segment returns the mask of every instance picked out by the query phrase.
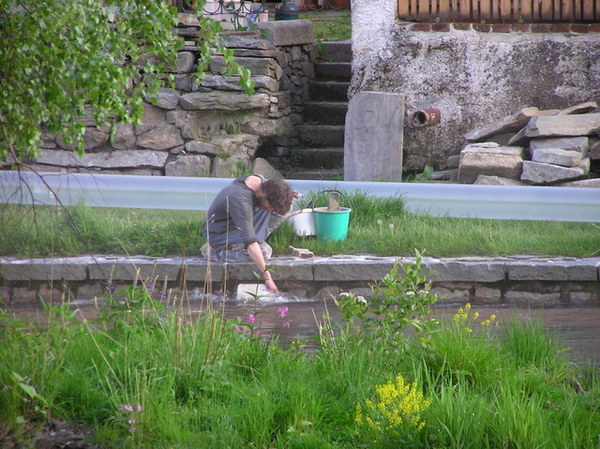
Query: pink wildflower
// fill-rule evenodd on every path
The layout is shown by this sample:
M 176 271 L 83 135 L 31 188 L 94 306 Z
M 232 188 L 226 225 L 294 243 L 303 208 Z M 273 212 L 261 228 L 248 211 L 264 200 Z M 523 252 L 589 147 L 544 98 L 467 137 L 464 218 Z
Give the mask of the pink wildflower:
M 248 315 L 248 321 L 251 325 L 255 325 L 256 315 L 251 313 L 251 314 Z
M 289 328 L 290 326 L 290 325 L 289 321 L 286 321 L 282 323 L 282 326 L 285 328 Z
M 285 306 L 282 306 L 278 308 L 278 311 L 279 317 L 283 319 L 286 316 L 289 309 Z

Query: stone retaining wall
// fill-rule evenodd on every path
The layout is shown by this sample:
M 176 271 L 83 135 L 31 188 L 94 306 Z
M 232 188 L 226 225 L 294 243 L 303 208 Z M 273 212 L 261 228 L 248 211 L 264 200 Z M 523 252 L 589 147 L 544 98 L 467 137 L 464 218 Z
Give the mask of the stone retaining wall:
M 43 153 L 32 163 L 39 171 L 80 172 L 95 172 L 110 174 L 230 177 L 243 170 L 250 168 L 257 150 L 263 146 L 274 147 L 279 154 L 284 154 L 290 146 L 296 146 L 298 141 L 294 126 L 301 122 L 304 104 L 308 97 L 308 80 L 314 77 L 313 63 L 318 56 L 318 48 L 314 41 L 312 21 L 304 20 L 295 21 L 258 23 L 260 30 L 228 34 L 224 37 L 227 47 L 233 50 L 238 63 L 251 71 L 251 78 L 255 85 L 255 94 L 249 97 L 243 91 L 235 77 L 228 78 L 220 74 L 225 64 L 223 56 L 216 55 L 211 62 L 209 71 L 200 82 L 196 76 L 198 51 L 194 40 L 188 40 L 179 53 L 178 65 L 173 70 L 175 88 L 163 88 L 159 95 L 144 104 L 144 112 L 141 125 L 119 124 L 112 136 L 109 127 L 96 128 L 92 116 L 81 118 L 88 125 L 84 137 L 86 154 L 79 156 L 58 136 L 46 136 L 42 145 Z M 179 31 L 185 36 L 196 35 L 195 17 L 182 14 Z
M 91 299 L 106 292 L 113 292 L 119 297 L 119 291 L 136 284 L 146 286 L 156 298 L 198 296 L 207 291 L 235 291 L 238 283 L 255 281 L 252 264 L 235 264 L 209 267 L 203 258 L 182 259 L 178 257 L 169 258 L 104 256 L 82 257 L 43 259 L 26 259 L 0 258 L 0 295 L 8 305 L 35 304 L 41 300 L 58 302 L 70 299 Z M 479 304 L 546 306 L 561 305 L 600 305 L 600 257 L 580 259 L 515 256 L 498 258 L 424 258 L 425 274 L 433 283 L 433 291 L 440 296 L 446 296 L 440 301 Z M 367 294 L 374 280 L 383 278 L 391 269 L 396 259 L 391 257 L 335 256 L 337 257 L 308 259 L 278 258 L 273 260 L 274 276 L 281 290 L 292 296 L 316 300 L 329 299 L 343 291 L 353 291 L 358 294 Z M 403 258 L 402 263 L 411 263 L 415 258 Z

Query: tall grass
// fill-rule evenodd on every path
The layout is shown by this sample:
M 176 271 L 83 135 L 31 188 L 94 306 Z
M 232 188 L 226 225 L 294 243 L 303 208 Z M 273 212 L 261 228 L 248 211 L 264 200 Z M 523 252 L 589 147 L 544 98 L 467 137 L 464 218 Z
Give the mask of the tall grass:
M 94 426 L 96 440 L 105 447 L 140 448 L 395 448 L 596 448 L 600 427 L 600 385 L 596 369 L 569 364 L 563 345 L 536 321 L 500 323 L 493 317 L 481 317 L 467 306 L 457 310 L 454 318 L 398 338 L 402 330 L 393 325 L 411 313 L 389 307 L 378 326 L 363 311 L 382 304 L 381 299 L 346 296 L 338 298 L 345 320 L 336 325 L 327 314 L 318 320 L 320 350 L 306 353 L 301 340 L 282 347 L 274 334 L 265 334 L 252 318 L 228 320 L 205 303 L 203 316 L 192 321 L 175 302 L 167 306 L 154 301 L 143 287 L 130 289 L 123 303 L 108 297 L 95 322 L 78 321 L 67 305 L 47 308 L 48 326 L 23 323 L 4 312 L 0 317 L 0 423 L 0 446 L 8 434 L 23 441 L 51 417 Z M 434 299 L 425 284 L 412 285 L 399 276 L 388 279 L 396 295 L 418 296 L 425 304 Z M 409 278 L 422 269 L 416 262 L 407 274 Z M 416 325 L 428 319 L 426 315 L 412 316 Z
M 426 249 L 425 255 L 436 257 L 473 256 L 498 256 L 516 254 L 583 257 L 588 257 L 596 253 L 600 247 L 600 231 L 591 223 L 470 219 L 416 215 L 406 211 L 402 197 L 378 198 L 359 192 L 347 195 L 352 210 L 347 240 L 340 242 L 319 242 L 315 237 L 298 237 L 287 221 L 268 240 L 277 254 L 288 254 L 290 245 L 309 249 L 321 256 L 336 254 L 370 254 L 384 256 L 407 256 L 413 254 L 415 248 Z M 140 254 L 155 256 L 174 255 L 198 255 L 204 240 L 201 231 L 204 212 L 187 211 L 93 208 L 82 206 L 64 208 L 2 205 L 0 219 L 0 254 L 24 256 L 75 255 L 90 253 Z M 315 195 L 308 194 L 299 207 L 309 205 Z M 321 196 L 315 204 L 320 206 L 327 197 Z

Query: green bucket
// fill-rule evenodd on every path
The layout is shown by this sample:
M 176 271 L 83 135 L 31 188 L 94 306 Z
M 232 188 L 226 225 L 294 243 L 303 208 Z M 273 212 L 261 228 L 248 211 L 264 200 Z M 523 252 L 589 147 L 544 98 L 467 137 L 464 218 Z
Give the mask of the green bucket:
M 347 238 L 351 208 L 340 207 L 340 211 L 328 211 L 326 207 L 314 208 L 316 223 L 316 231 L 318 240 L 322 242 L 327 241 L 341 241 Z

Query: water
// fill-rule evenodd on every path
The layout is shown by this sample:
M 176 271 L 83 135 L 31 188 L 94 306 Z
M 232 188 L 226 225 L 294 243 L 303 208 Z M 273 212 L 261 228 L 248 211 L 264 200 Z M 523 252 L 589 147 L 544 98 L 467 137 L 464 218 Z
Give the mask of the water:
M 255 325 L 260 327 L 262 335 L 276 334 L 282 345 L 287 346 L 293 341 L 306 340 L 306 350 L 317 350 L 318 346 L 313 338 L 318 335 L 318 323 L 322 323 L 324 315 L 327 311 L 334 320 L 340 319 L 337 309 L 333 301 L 321 302 L 288 299 L 280 297 L 272 301 L 235 301 L 209 300 L 197 298 L 184 303 L 181 311 L 192 320 L 202 314 L 209 306 L 214 310 L 220 311 L 228 318 L 238 318 L 247 322 L 250 314 L 255 315 Z M 496 315 L 500 324 L 505 323 L 516 317 L 523 320 L 532 319 L 542 319 L 547 328 L 563 338 L 569 349 L 570 359 L 575 362 L 580 363 L 590 360 L 600 366 L 600 306 L 557 307 L 537 309 L 485 306 L 473 306 L 472 311 L 480 312 L 480 319 L 487 319 L 492 314 Z M 9 312 L 45 325 L 46 320 L 41 307 L 16 305 L 10 307 Z M 98 316 L 93 300 L 80 300 L 71 304 L 72 309 L 78 310 L 77 317 L 90 320 Z M 441 305 L 433 308 L 432 317 L 442 319 L 453 317 L 460 305 Z M 284 318 L 280 317 L 280 307 L 288 308 Z M 285 322 L 289 323 L 289 327 L 284 326 Z

